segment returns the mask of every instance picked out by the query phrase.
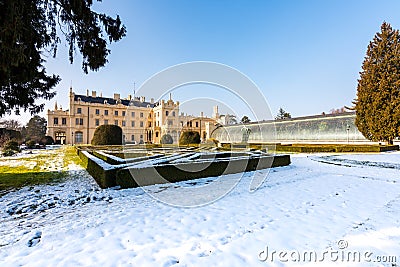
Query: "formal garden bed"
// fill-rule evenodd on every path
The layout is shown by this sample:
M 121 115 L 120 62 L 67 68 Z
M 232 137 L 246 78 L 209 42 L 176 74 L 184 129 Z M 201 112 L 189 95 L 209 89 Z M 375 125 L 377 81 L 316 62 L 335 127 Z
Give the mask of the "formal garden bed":
M 174 149 L 162 149 L 156 148 L 144 150 L 142 147 L 136 148 L 128 148 L 124 150 L 120 147 L 88 147 L 77 147 L 77 152 L 87 170 L 94 178 L 101 188 L 105 188 L 117 186 L 124 188 L 143 186 L 163 183 L 183 181 L 199 178 L 251 171 L 267 168 L 290 165 L 290 158 L 288 155 L 272 155 L 259 151 L 223 152 L 177 147 Z

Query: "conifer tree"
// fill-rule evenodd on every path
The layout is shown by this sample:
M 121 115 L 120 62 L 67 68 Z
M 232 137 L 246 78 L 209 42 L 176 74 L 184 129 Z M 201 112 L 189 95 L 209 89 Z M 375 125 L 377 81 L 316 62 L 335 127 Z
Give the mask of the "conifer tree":
M 357 89 L 357 97 L 354 102 L 356 113 L 356 124 L 361 133 L 368 139 L 374 141 L 385 141 L 389 144 L 392 144 L 395 137 L 399 136 L 400 130 L 400 37 L 399 30 L 393 30 L 389 23 L 384 22 L 381 26 L 381 32 L 377 33 L 368 46 L 366 56 L 363 62 Z
M 20 110 L 30 111 L 33 115 L 43 110 L 45 103 L 37 103 L 38 99 L 48 100 L 56 95 L 52 89 L 60 82 L 60 77 L 56 74 L 48 75 L 45 66 L 46 59 L 51 56 L 55 57 L 57 53 L 57 48 L 63 37 L 68 47 L 69 62 L 73 62 L 76 51 L 82 55 L 82 69 L 87 74 L 89 70 L 96 71 L 107 63 L 107 58 L 110 53 L 109 44 L 118 41 L 126 35 L 126 29 L 117 15 L 115 19 L 105 14 L 92 11 L 93 0 L 0 0 L 0 117 L 6 114 L 10 114 L 13 108 L 18 115 Z
M 288 112 L 287 112 L 281 107 L 278 112 L 277 117 L 276 115 L 275 120 L 289 119 L 291 118 L 291 114 Z

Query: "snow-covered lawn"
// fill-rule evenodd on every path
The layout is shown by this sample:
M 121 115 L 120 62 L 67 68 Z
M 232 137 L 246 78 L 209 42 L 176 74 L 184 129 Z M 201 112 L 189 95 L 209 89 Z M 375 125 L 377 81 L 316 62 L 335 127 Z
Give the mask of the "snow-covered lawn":
M 101 190 L 87 173 L 78 166 L 71 165 L 71 179 L 59 185 L 37 186 L 10 193 L 0 198 L 0 266 L 218 266 L 257 266 L 328 265 L 393 266 L 389 263 L 378 263 L 377 260 L 392 261 L 396 258 L 378 258 L 378 256 L 395 256 L 400 263 L 400 170 L 397 165 L 400 161 L 400 152 L 362 155 L 348 154 L 331 156 L 323 155 L 292 155 L 291 166 L 272 169 L 261 187 L 253 193 L 248 190 L 254 173 L 246 173 L 236 187 L 224 197 L 210 204 L 195 208 L 174 207 L 157 201 L 157 193 L 177 199 L 183 196 L 178 193 L 181 187 L 198 187 L 216 180 L 208 178 L 200 180 L 195 184 L 191 181 L 167 186 L 159 185 L 147 187 L 152 195 L 139 188 L 122 190 L 111 189 Z M 219 183 L 226 183 L 241 176 L 237 174 L 219 178 Z M 258 176 L 266 174 L 267 170 L 257 171 Z M 351 260 L 347 262 L 348 253 L 352 253 Z M 307 258 L 312 255 L 312 264 Z M 353 264 L 353 254 L 357 258 Z M 307 260 L 302 259 L 305 253 Z

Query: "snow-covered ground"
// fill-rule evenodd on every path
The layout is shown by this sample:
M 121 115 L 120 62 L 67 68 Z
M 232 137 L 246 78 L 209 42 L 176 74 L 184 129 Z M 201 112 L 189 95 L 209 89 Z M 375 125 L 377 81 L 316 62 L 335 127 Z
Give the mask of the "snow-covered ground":
M 100 190 L 87 173 L 79 167 L 71 165 L 71 179 L 61 184 L 26 188 L 0 197 L 0 266 L 219 266 L 275 266 L 326 265 L 395 266 L 387 261 L 400 261 L 400 168 L 400 152 L 362 155 L 351 154 L 335 155 L 292 155 L 292 162 L 290 166 L 272 169 L 258 191 L 250 192 L 249 187 L 253 175 L 261 176 L 269 172 L 265 170 L 245 174 L 231 192 L 213 203 L 195 208 L 176 207 L 157 201 L 157 194 L 177 199 L 183 196 L 178 191 L 183 187 L 198 187 L 214 182 L 217 178 L 209 178 L 170 185 L 158 185 L 147 187 L 148 194 L 141 188 L 121 190 L 114 189 Z M 239 174 L 222 176 L 217 184 L 223 184 L 239 178 Z

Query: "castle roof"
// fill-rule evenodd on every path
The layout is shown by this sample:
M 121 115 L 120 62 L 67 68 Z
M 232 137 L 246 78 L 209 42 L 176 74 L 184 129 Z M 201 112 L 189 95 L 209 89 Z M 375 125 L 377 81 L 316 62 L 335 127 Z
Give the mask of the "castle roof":
M 119 103 L 125 106 L 132 106 L 145 108 L 148 107 L 152 108 L 156 105 L 153 103 L 140 101 L 138 98 L 133 98 L 132 100 L 126 99 L 120 99 L 118 100 L 113 98 L 97 97 L 82 95 L 74 95 L 74 101 L 79 101 L 90 103 L 104 104 L 105 102 L 110 105 L 116 105 Z

